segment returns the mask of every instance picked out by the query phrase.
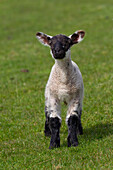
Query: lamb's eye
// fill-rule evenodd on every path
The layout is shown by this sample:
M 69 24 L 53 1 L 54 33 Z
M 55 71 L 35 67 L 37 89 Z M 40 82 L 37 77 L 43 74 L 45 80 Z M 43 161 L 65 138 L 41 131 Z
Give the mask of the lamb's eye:
M 65 48 L 64 44 L 62 47 Z

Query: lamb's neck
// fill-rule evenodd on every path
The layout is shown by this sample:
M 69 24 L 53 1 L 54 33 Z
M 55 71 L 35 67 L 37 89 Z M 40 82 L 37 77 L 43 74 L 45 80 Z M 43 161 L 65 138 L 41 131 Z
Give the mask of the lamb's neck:
M 70 77 L 73 73 L 73 69 L 71 57 L 66 57 L 63 59 L 59 60 L 55 60 L 55 70 L 57 77 L 59 80 L 61 82 L 65 84 L 67 83 L 70 78 Z
M 72 67 L 71 53 L 69 49 L 66 54 L 66 57 L 63 59 L 55 60 L 55 63 L 56 67 L 60 69 L 64 72 L 66 72 L 66 70 L 70 70 L 68 69 Z
M 60 70 L 65 71 L 69 69 L 70 66 L 71 68 L 72 64 L 71 59 L 70 58 L 66 58 L 66 59 L 59 60 L 55 60 L 55 64 L 57 68 L 62 69 Z

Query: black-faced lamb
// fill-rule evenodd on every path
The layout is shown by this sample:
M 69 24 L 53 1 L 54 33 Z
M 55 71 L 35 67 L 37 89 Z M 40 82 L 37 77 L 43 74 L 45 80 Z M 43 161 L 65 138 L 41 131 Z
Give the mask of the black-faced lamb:
M 84 36 L 85 36 L 85 32 L 81 30 L 80 30 L 78 31 L 77 31 L 73 34 L 69 36 L 70 37 L 60 34 L 52 37 L 41 32 L 37 32 L 36 36 L 41 43 L 50 47 L 52 56 L 55 60 L 55 62 L 54 66 L 53 66 L 48 80 L 45 91 L 45 114 L 46 118 L 45 125 L 45 131 L 44 131 L 46 136 L 51 136 L 50 144 L 49 148 L 60 147 L 60 137 L 61 115 L 60 105 L 62 101 L 63 102 L 67 104 L 68 108 L 67 112 L 66 121 L 68 128 L 68 135 L 67 139 L 68 147 L 73 146 L 77 146 L 78 144 L 77 134 L 83 134 L 83 130 L 82 126 L 81 121 L 82 106 L 84 89 L 82 76 L 80 71 L 76 63 L 74 63 L 71 59 L 71 51 L 70 49 L 73 45 L 78 43 L 82 41 Z

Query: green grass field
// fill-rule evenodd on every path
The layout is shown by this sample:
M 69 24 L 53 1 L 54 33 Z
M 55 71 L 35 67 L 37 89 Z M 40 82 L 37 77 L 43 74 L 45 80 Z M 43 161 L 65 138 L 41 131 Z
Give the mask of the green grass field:
M 5 169 L 67 169 L 79 169 L 83 170 L 96 169 L 105 169 L 113 170 L 113 85 L 113 0 L 97 0 L 93 1 L 89 0 L 27 0 L 21 1 L 23 0 L 4 0 L 0 2 L 0 170 Z M 35 36 L 36 32 L 39 31 L 46 33 L 50 35 L 63 34 L 69 35 L 80 29 L 85 30 L 86 34 L 84 41 L 79 44 L 72 47 L 72 60 L 76 62 L 81 70 L 84 82 L 85 91 L 83 108 L 82 121 L 84 132 L 83 136 L 79 136 L 79 146 L 68 148 L 67 145 L 67 127 L 65 123 L 66 109 L 64 105 L 62 105 L 62 123 L 60 135 L 61 137 L 61 147 L 56 149 L 48 150 L 50 139 L 44 136 L 44 125 L 45 121 L 44 106 L 44 90 L 51 68 L 54 63 L 54 61 L 50 55 L 49 48 L 42 46 L 37 40 Z

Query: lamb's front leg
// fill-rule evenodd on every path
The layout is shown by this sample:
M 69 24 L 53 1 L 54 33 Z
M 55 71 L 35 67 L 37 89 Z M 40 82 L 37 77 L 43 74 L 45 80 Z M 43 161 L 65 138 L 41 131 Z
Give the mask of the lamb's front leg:
M 72 100 L 74 101 L 70 102 L 69 108 L 67 113 L 67 117 L 66 119 L 68 127 L 68 137 L 67 139 L 68 143 L 68 147 L 73 146 L 77 146 L 78 144 L 77 134 L 79 131 L 79 134 L 82 134 L 83 133 L 82 128 L 80 117 L 81 117 L 80 113 L 81 107 L 80 102 Z
M 51 117 L 50 120 L 50 125 L 51 133 L 51 137 L 49 149 L 56 148 L 56 147 L 60 147 L 60 130 L 61 122 L 59 118 L 57 117 Z
M 49 149 L 55 148 L 56 147 L 60 147 L 60 130 L 61 122 L 60 111 L 61 113 L 60 108 L 60 101 L 57 99 L 51 96 L 50 99 L 50 125 L 49 123 L 51 132 L 51 137 Z
M 60 131 L 61 122 L 60 111 L 60 101 L 57 99 L 51 96 L 50 97 L 48 101 L 47 103 L 46 101 L 46 115 L 45 130 L 45 134 L 49 134 L 47 133 L 51 134 L 51 137 L 49 149 L 55 148 L 56 147 L 60 147 L 60 133 L 59 135 Z

